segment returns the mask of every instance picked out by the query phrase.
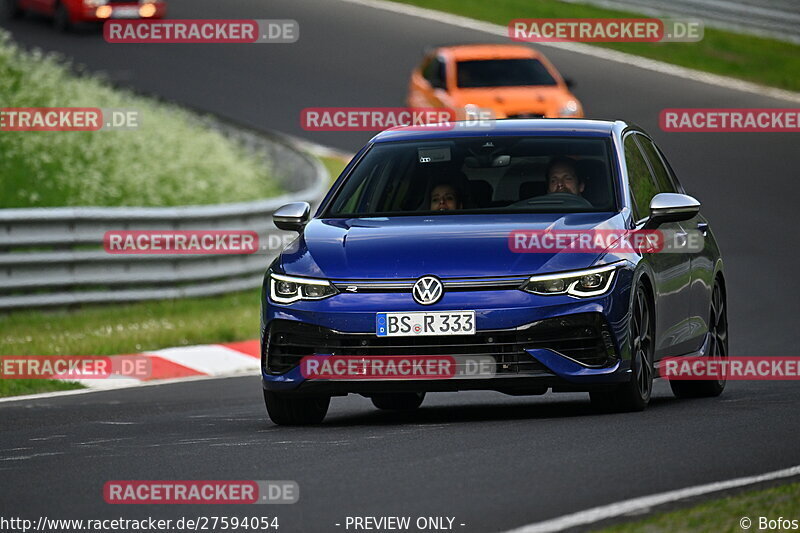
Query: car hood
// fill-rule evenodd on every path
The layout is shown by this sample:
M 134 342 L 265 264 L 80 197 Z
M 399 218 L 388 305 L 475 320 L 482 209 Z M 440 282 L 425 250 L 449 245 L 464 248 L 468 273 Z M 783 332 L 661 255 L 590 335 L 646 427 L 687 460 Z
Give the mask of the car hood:
M 509 249 L 508 238 L 511 231 L 518 230 L 535 230 L 556 229 L 567 230 L 622 229 L 622 216 L 608 213 L 586 213 L 580 214 L 448 215 L 345 219 L 314 219 L 307 225 L 303 234 L 282 253 L 280 265 L 286 274 L 339 280 L 417 278 L 423 275 L 435 275 L 443 278 L 466 277 L 532 275 L 537 273 L 576 269 L 592 266 L 599 257 L 594 253 L 517 253 Z

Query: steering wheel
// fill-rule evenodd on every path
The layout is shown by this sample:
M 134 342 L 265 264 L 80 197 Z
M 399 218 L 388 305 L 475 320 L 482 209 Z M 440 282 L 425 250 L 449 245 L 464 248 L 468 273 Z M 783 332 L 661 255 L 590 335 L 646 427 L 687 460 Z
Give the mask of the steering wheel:
M 512 207 L 539 206 L 548 206 L 546 205 L 573 207 L 579 208 L 594 207 L 591 203 L 581 196 L 570 193 L 558 192 L 560 193 L 552 193 L 531 198 L 514 203 Z

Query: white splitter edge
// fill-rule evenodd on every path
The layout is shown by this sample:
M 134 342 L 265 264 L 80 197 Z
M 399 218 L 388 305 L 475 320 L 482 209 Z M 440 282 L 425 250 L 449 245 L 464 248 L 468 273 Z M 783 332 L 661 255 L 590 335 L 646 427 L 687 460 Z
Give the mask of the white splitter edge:
M 591 524 L 633 513 L 645 511 L 657 506 L 707 494 L 783 478 L 794 477 L 800 475 L 800 465 L 759 475 L 739 478 L 681 489 L 623 501 L 582 511 L 546 521 L 530 524 L 504 533 L 545 533 L 562 531 L 568 529 Z
M 568 43 L 534 43 L 538 46 L 545 46 L 569 51 L 620 63 L 685 79 L 701 82 L 707 84 L 793 102 L 800 102 L 800 93 L 766 86 L 725 76 L 713 74 L 600 47 L 573 42 Z M 508 27 L 434 10 L 383 0 L 339 0 L 349 3 L 415 17 L 500 36 L 508 37 Z

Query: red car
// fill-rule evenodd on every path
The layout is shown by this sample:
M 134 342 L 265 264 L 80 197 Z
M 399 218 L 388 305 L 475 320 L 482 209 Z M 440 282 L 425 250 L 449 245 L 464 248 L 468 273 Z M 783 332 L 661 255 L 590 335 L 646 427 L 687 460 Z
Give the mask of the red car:
M 54 24 L 59 30 L 67 30 L 76 24 L 86 22 L 100 22 L 110 19 L 160 19 L 166 15 L 166 2 L 162 0 L 0 0 L 5 3 L 8 13 L 13 17 L 22 15 L 27 11 L 38 13 L 53 18 Z

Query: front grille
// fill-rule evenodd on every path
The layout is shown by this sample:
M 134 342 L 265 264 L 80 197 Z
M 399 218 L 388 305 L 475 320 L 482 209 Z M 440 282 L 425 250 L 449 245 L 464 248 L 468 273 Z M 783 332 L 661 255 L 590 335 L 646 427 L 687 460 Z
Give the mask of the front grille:
M 266 342 L 266 369 L 269 373 L 281 374 L 297 366 L 304 356 L 317 355 L 377 356 L 445 356 L 460 357 L 491 356 L 496 360 L 496 373 L 523 373 L 527 374 L 548 373 L 548 369 L 527 353 L 524 349 L 549 348 L 588 366 L 602 366 L 608 364 L 615 356 L 608 329 L 599 313 L 586 313 L 563 318 L 539 321 L 524 329 L 479 332 L 475 335 L 410 337 L 378 337 L 373 334 L 344 334 L 317 326 L 292 321 L 276 320 L 271 323 Z
M 455 278 L 442 280 L 443 287 L 449 292 L 456 291 L 499 290 L 517 289 L 525 283 L 529 278 L 528 276 L 511 276 L 507 277 L 477 278 Z M 339 291 L 363 293 L 374 292 L 406 292 L 411 293 L 412 289 L 418 278 L 411 279 L 379 280 L 333 280 L 332 283 Z

